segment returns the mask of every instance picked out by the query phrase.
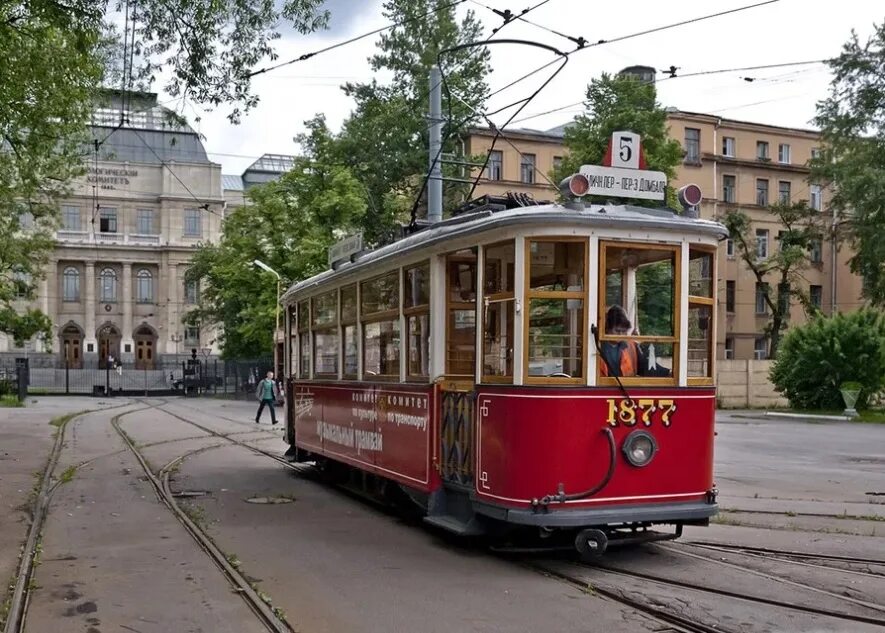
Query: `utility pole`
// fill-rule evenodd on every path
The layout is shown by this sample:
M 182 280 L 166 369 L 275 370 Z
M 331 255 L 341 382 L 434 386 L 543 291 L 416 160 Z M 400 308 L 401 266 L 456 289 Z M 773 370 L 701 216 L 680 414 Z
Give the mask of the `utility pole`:
M 442 156 L 441 152 L 442 148 L 441 136 L 442 128 L 442 85 L 441 73 L 439 67 L 435 66 L 430 68 L 429 119 L 429 162 L 430 174 L 428 182 L 428 207 L 427 218 L 430 223 L 442 221 L 442 173 L 441 166 Z

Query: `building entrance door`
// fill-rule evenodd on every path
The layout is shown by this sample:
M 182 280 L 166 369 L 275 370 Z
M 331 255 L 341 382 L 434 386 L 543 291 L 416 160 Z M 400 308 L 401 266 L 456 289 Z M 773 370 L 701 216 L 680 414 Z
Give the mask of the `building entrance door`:
M 120 340 L 121 338 L 119 330 L 112 324 L 106 324 L 99 329 L 98 334 L 99 362 L 99 368 L 104 369 L 108 368 L 109 360 L 119 361 L 120 357 Z
M 136 369 L 151 370 L 155 368 L 156 362 L 156 347 L 157 337 L 153 330 L 147 325 L 143 325 L 136 330 L 133 337 L 135 342 L 135 365 Z
M 82 368 L 82 344 L 83 334 L 77 326 L 73 325 L 68 325 L 62 330 L 61 337 L 61 359 L 65 366 L 70 368 L 77 369 Z

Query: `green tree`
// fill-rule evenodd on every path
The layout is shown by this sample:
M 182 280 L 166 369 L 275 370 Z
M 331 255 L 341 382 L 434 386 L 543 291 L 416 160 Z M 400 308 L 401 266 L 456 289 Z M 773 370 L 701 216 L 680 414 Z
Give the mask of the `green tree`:
M 13 0 L 0 3 L 0 144 L 0 331 L 9 334 L 20 343 L 38 333 L 49 334 L 51 322 L 38 311 L 16 309 L 15 297 L 33 298 L 34 288 L 43 271 L 57 223 L 56 200 L 64 194 L 71 179 L 82 174 L 89 119 L 103 86 L 135 85 L 145 87 L 162 74 L 168 77 L 167 91 L 174 96 L 187 96 L 206 105 L 233 104 L 232 121 L 257 102 L 250 89 L 249 69 L 264 58 L 274 58 L 272 42 L 279 37 L 278 24 L 286 19 L 302 34 L 324 26 L 329 15 L 320 9 L 323 0 L 286 0 L 278 9 L 273 0 L 238 0 L 207 3 L 190 0 L 128 0 L 109 3 L 105 0 Z M 123 33 L 111 24 L 114 12 L 129 16 Z
M 41 312 L 16 310 L 14 303 L 17 297 L 32 299 L 37 281 L 42 276 L 56 223 L 54 199 L 65 192 L 65 183 L 81 173 L 80 157 L 94 88 L 102 77 L 100 14 L 68 11 L 59 3 L 38 1 L 25 3 L 3 3 L 0 7 L 0 132 L 0 331 L 12 336 L 19 344 L 37 334 L 48 335 L 51 323 Z
M 848 314 L 839 314 L 829 317 L 819 316 L 803 326 L 793 328 L 785 335 L 781 350 L 771 369 L 771 378 L 776 389 L 788 398 L 792 406 L 799 408 L 828 410 L 844 408 L 839 387 L 846 382 L 858 382 L 862 387 L 857 407 L 864 409 L 871 397 L 885 388 L 885 314 L 875 309 L 867 308 Z
M 648 169 L 664 172 L 668 178 L 674 178 L 676 166 L 682 161 L 683 153 L 680 143 L 668 137 L 667 112 L 658 102 L 654 84 L 628 77 L 614 76 L 604 73 L 600 77 L 592 79 L 586 91 L 586 108 L 565 131 L 564 144 L 568 152 L 561 164 L 553 173 L 553 178 L 556 182 L 578 171 L 583 164 L 600 165 L 606 153 L 611 135 L 616 131 L 631 131 L 640 135 Z M 668 201 L 673 208 L 677 208 L 672 190 L 668 187 Z M 648 205 L 648 201 L 636 201 Z
M 814 263 L 812 255 L 815 251 L 820 252 L 824 231 L 819 211 L 809 207 L 805 201 L 794 203 L 773 204 L 766 209 L 766 213 L 775 218 L 781 227 L 777 246 L 769 241 L 766 254 L 758 243 L 749 214 L 739 210 L 729 210 L 720 220 L 727 227 L 736 247 L 738 256 L 745 266 L 754 276 L 764 291 L 764 299 L 769 319 L 764 331 L 769 343 L 769 356 L 776 359 L 782 334 L 788 325 L 791 307 L 795 298 L 811 314 L 818 310 L 812 305 L 802 273 Z
M 203 286 L 199 307 L 187 316 L 188 322 L 219 326 L 222 331 L 221 345 L 225 358 L 250 357 L 272 348 L 272 333 L 275 325 L 276 285 L 273 277 L 251 265 L 254 259 L 259 259 L 281 274 L 285 285 L 325 270 L 328 247 L 350 229 L 362 224 L 366 210 L 365 191 L 347 168 L 336 163 L 330 155 L 332 138 L 322 116 L 307 122 L 308 132 L 299 139 L 305 153 L 281 179 L 249 190 L 249 204 L 236 210 L 225 219 L 222 238 L 218 244 L 201 246 L 195 256 L 187 277 L 200 280 Z
M 874 305 L 885 306 L 885 241 L 881 238 L 885 230 L 885 213 L 882 208 L 885 197 L 885 22 L 875 27 L 875 33 L 863 44 L 854 31 L 839 56 L 829 62 L 833 77 L 830 96 L 819 103 L 815 122 L 822 131 L 823 145 L 820 157 L 812 161 L 812 179 L 817 182 L 832 184 L 833 193 L 828 209 L 844 218 L 844 226 L 856 253 L 850 260 L 851 270 L 861 276 L 864 282 L 864 294 Z
M 366 221 L 366 235 L 370 242 L 377 242 L 389 236 L 398 221 L 408 220 L 403 214 L 409 210 L 427 169 L 429 73 L 441 50 L 480 39 L 483 27 L 470 10 L 459 23 L 449 0 L 387 0 L 384 4 L 384 17 L 400 24 L 380 37 L 377 53 L 369 59 L 372 71 L 393 75 L 389 84 L 383 84 L 376 80 L 360 84 L 347 83 L 343 89 L 356 103 L 354 112 L 344 124 L 337 146 L 340 161 L 349 166 L 366 188 L 369 205 Z M 490 71 L 488 50 L 481 48 L 471 48 L 444 55 L 441 63 L 452 98 L 443 93 L 443 111 L 451 114 L 451 123 L 466 120 L 465 126 L 475 122 L 470 116 L 471 108 L 481 109 L 488 91 L 485 80 Z M 447 125 L 442 133 L 450 139 L 443 149 L 447 152 L 455 151 L 459 131 Z M 433 12 L 426 20 L 409 19 Z

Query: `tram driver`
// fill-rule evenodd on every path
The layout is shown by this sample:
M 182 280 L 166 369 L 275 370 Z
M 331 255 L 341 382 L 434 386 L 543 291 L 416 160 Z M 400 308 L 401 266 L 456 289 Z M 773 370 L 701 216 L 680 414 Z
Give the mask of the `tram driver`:
M 644 376 L 649 377 L 668 377 L 672 375 L 669 369 L 652 361 L 653 355 L 646 352 L 635 340 L 626 339 L 619 341 L 605 341 L 600 345 L 603 359 L 601 370 L 601 376 L 626 377 Z M 633 327 L 624 309 L 618 305 L 614 305 L 606 311 L 605 334 L 612 336 L 639 336 L 638 328 Z

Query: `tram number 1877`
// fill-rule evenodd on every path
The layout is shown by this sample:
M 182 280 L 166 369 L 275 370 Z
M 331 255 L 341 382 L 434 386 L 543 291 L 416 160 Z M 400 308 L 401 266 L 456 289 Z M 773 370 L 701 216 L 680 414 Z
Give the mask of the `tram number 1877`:
M 665 427 L 669 427 L 672 422 L 672 418 L 677 408 L 675 401 L 671 399 L 607 399 L 608 416 L 607 422 L 611 427 L 624 426 L 630 427 L 641 424 L 647 427 L 651 426 L 656 419 Z

